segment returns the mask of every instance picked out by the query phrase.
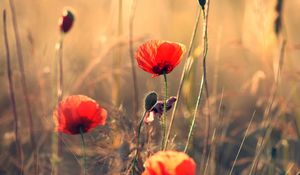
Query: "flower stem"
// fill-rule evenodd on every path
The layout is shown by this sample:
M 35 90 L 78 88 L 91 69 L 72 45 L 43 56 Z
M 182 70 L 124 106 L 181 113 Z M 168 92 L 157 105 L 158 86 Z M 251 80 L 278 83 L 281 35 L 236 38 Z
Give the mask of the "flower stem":
M 59 40 L 58 43 L 57 51 L 58 61 L 58 68 L 59 68 L 58 76 L 57 93 L 57 97 L 59 103 L 62 99 L 63 95 L 63 81 L 64 83 L 63 74 L 63 45 L 64 35 L 62 32 Z
M 147 111 L 145 111 L 142 118 L 141 119 L 138 126 L 137 135 L 137 150 L 139 150 L 140 141 L 140 137 L 141 131 L 144 121 L 144 119 L 146 115 Z
M 64 83 L 63 74 L 63 45 L 64 35 L 62 32 L 58 41 L 55 48 L 56 50 L 56 54 L 57 60 L 54 62 L 56 63 L 55 68 L 57 67 L 58 68 L 54 70 L 57 72 L 57 78 L 56 82 L 57 86 L 56 91 L 57 100 L 57 104 L 59 104 L 62 99 L 63 95 L 63 81 Z M 59 172 L 59 160 L 60 154 L 62 147 L 62 142 L 61 137 L 62 139 L 62 134 L 59 132 L 57 136 L 56 133 L 53 133 L 52 142 L 53 146 L 52 151 L 52 155 L 53 171 L 54 173 L 52 174 L 57 175 Z
M 80 129 L 81 140 L 81 144 L 83 155 L 83 171 L 84 175 L 86 175 L 86 148 L 85 150 L 86 147 L 84 139 L 84 137 L 83 132 L 81 127 Z
M 163 133 L 162 140 L 162 144 L 161 149 L 164 150 L 165 150 L 167 145 L 165 144 L 167 143 L 166 138 L 166 110 L 167 112 L 166 103 L 168 95 L 168 88 L 167 77 L 166 73 L 163 74 L 164 78 L 165 91 L 164 102 L 163 114 L 162 119 L 162 129 Z
M 206 65 L 206 61 L 208 50 L 208 17 L 210 4 L 210 0 L 207 0 L 206 7 L 207 8 L 202 8 L 203 20 L 203 29 L 202 42 L 203 47 L 202 60 L 202 66 L 203 70 L 202 76 L 204 83 L 202 86 L 204 85 L 204 89 L 206 93 L 207 105 L 208 112 L 206 121 L 205 126 L 206 127 L 205 134 L 205 144 L 201 160 L 203 160 L 200 162 L 205 162 L 206 155 L 208 151 L 209 147 L 208 149 L 210 130 L 210 121 L 211 123 L 209 108 L 209 95 L 207 79 Z M 206 163 L 202 164 L 201 164 L 200 168 L 203 169 L 202 166 L 206 165 L 204 164 Z M 206 174 L 206 170 L 204 167 L 204 174 Z M 200 88 L 201 91 L 203 91 L 203 88 Z M 199 94 L 200 96 L 200 91 Z
M 133 175 L 134 173 L 137 161 L 137 159 L 139 154 L 140 148 L 139 150 L 140 145 L 140 141 L 141 143 L 140 138 L 141 131 L 144 121 L 144 119 L 147 113 L 147 111 L 145 111 L 139 123 L 137 130 L 137 136 L 136 140 L 137 138 L 136 152 L 135 156 L 132 161 L 130 165 L 129 166 L 128 172 L 132 171 L 131 172 Z

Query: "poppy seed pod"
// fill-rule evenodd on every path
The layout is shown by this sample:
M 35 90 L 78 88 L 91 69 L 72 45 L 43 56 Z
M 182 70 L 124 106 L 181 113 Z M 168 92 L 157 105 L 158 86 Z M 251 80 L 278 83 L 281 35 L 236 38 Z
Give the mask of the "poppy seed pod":
M 202 8 L 203 10 L 206 3 L 206 0 L 198 0 L 199 3 Z
M 149 95 L 148 93 L 145 99 L 145 110 L 148 111 L 156 104 L 157 100 L 157 93 L 153 91 L 154 92 L 150 92 Z
M 66 33 L 70 30 L 72 26 L 74 21 L 74 17 L 73 13 L 69 10 L 65 9 L 63 12 L 63 15 L 60 17 L 59 22 L 59 26 L 62 33 Z

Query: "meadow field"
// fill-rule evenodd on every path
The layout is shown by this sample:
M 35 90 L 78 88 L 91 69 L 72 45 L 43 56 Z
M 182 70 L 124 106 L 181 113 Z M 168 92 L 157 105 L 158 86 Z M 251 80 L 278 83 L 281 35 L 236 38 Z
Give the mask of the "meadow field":
M 0 0 L 1 19 L 0 32 L 0 175 L 180 175 L 300 175 L 300 66 L 300 41 L 299 0 L 105 0 Z

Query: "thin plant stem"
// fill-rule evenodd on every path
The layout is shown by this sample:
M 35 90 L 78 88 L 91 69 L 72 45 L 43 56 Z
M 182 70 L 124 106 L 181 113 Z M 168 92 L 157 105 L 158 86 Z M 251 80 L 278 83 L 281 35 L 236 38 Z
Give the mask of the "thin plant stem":
M 206 174 L 210 160 L 211 154 L 212 153 L 211 148 L 208 153 L 208 155 L 204 170 L 204 174 Z M 216 130 L 215 128 L 212 135 L 211 143 L 214 144 L 215 140 Z
M 177 91 L 176 98 L 177 99 L 174 104 L 169 125 L 166 136 L 165 150 L 167 148 L 168 144 L 168 142 L 172 128 L 174 121 L 176 112 L 181 95 L 181 91 L 183 86 L 183 84 L 187 70 L 188 65 L 191 53 L 193 49 L 194 41 L 195 43 L 196 34 L 198 29 L 200 16 L 201 16 L 201 10 L 198 6 L 195 22 L 195 23 L 189 46 L 187 53 L 186 60 L 184 64 L 184 67 L 181 76 L 179 86 Z
M 62 32 L 60 35 L 59 41 L 58 41 L 56 46 L 57 62 L 58 71 L 57 78 L 57 104 L 59 104 L 63 97 L 64 87 L 63 89 L 64 84 L 63 63 L 63 45 L 64 35 Z M 60 157 L 60 153 L 62 148 L 62 142 L 61 137 L 62 139 L 62 133 L 59 132 L 57 135 L 53 133 L 52 140 L 53 148 L 52 153 L 52 157 L 53 171 L 55 175 L 56 175 L 59 173 L 58 166 L 59 166 L 58 162 Z
M 129 25 L 129 51 L 131 60 L 131 64 L 133 83 L 133 98 L 134 96 L 133 104 L 133 108 L 134 114 L 137 118 L 137 114 L 139 110 L 138 108 L 139 106 L 139 102 L 138 87 L 137 83 L 138 84 L 137 80 L 135 64 L 134 59 L 133 39 L 133 27 L 135 14 L 136 8 L 137 0 L 133 0 L 132 2 L 130 14 Z
M 166 141 L 167 143 L 166 138 L 166 121 L 167 113 L 166 115 L 167 109 L 166 104 L 168 96 L 168 88 L 167 77 L 166 73 L 163 74 L 164 80 L 164 86 L 165 84 L 164 90 L 165 88 L 164 103 L 163 113 L 162 120 L 162 130 L 163 134 L 162 139 L 162 148 L 160 149 L 165 150 L 166 148 Z
M 141 138 L 140 139 L 142 127 L 144 122 L 145 117 L 147 113 L 147 112 L 146 110 L 143 114 L 143 115 L 140 121 L 139 122 L 137 130 L 137 136 L 136 141 L 137 139 L 136 152 L 135 157 L 133 159 L 130 165 L 129 166 L 129 172 L 132 171 L 130 172 L 134 173 L 134 169 L 136 165 L 138 158 L 140 150 Z
M 121 63 L 121 55 L 122 49 L 120 45 L 116 50 L 116 54 L 113 60 L 113 68 L 119 70 L 115 72 L 113 72 L 113 85 L 112 94 L 112 98 L 114 105 L 119 106 L 120 104 L 120 93 L 121 79 L 120 75 Z M 118 0 L 118 22 L 117 37 L 119 37 L 121 36 L 123 32 L 123 27 L 122 29 L 123 23 L 122 19 L 123 9 L 123 0 Z
M 269 103 L 264 113 L 264 117 L 266 121 L 267 120 L 263 126 L 264 127 L 266 127 L 266 132 L 258 142 L 257 145 L 257 149 L 249 174 L 250 175 L 256 171 L 259 159 L 259 158 L 267 144 L 267 142 L 271 134 L 273 127 L 271 124 L 272 122 L 277 120 L 277 117 L 273 119 L 269 119 L 270 112 L 273 106 L 274 101 L 276 96 L 278 92 L 278 88 L 280 79 L 280 74 L 282 70 L 286 45 L 287 42 L 285 36 L 283 36 L 281 43 L 279 57 L 279 67 L 277 71 L 277 75 L 274 83 L 273 86 L 270 98 Z
M 31 105 L 29 99 L 25 72 L 23 55 L 22 50 L 22 45 L 21 45 L 19 33 L 15 7 L 13 0 L 9 0 L 9 3 L 12 15 L 12 19 L 13 27 L 15 38 L 17 52 L 17 56 L 19 65 L 19 67 L 21 74 L 21 86 L 25 102 L 27 116 L 29 121 L 29 131 L 30 135 L 31 145 L 33 151 L 34 163 L 34 174 L 37 175 L 38 173 L 37 160 L 37 156 L 36 143 L 34 133 L 34 125 L 32 117 Z
M 210 124 L 211 118 L 210 120 L 209 101 L 209 93 L 208 89 L 206 65 L 206 61 L 208 50 L 208 17 L 210 4 L 210 0 L 207 0 L 206 6 L 206 10 L 204 7 L 202 8 L 203 20 L 203 34 L 202 39 L 203 43 L 202 66 L 203 71 L 202 76 L 204 83 L 204 87 L 206 91 L 207 105 L 207 111 L 208 111 L 206 123 L 206 129 L 205 134 L 206 132 L 205 140 L 205 144 L 202 156 L 202 161 L 200 162 L 205 162 L 205 158 L 208 150 L 208 146 L 210 131 Z M 203 90 L 203 88 L 200 88 L 200 90 Z
M 193 134 L 193 130 L 195 125 L 195 122 L 198 110 L 199 105 L 202 97 L 204 80 L 204 76 L 203 75 L 201 80 L 199 92 L 197 99 L 195 107 L 192 121 L 190 127 L 188 136 L 184 150 L 184 152 L 187 152 L 187 150 L 191 141 L 191 138 Z
M 8 39 L 7 28 L 6 14 L 6 10 L 3 10 L 3 27 L 4 43 L 6 51 L 7 67 L 8 82 L 9 86 L 9 90 L 12 106 L 13 115 L 14 119 L 14 128 L 15 136 L 16 142 L 15 140 L 17 153 L 18 159 L 18 166 L 20 166 L 20 169 L 18 173 L 20 175 L 24 174 L 23 173 L 24 166 L 23 163 L 23 150 L 21 145 L 20 142 L 18 127 L 19 118 L 17 113 L 15 95 L 13 85 L 12 71 L 11 67 L 9 43 Z
M 147 113 L 147 111 L 145 111 L 139 123 L 137 131 L 137 150 L 139 150 L 140 142 L 141 144 L 140 137 L 141 131 L 144 121 L 145 117 Z
M 83 171 L 84 175 L 86 175 L 86 167 L 87 169 L 86 164 L 86 147 L 84 139 L 84 134 L 82 128 L 80 128 L 81 141 L 81 145 L 83 154 Z
M 208 171 L 208 166 L 210 162 L 211 158 L 215 156 L 215 152 L 211 151 L 213 150 L 216 151 L 215 148 L 216 150 L 217 143 L 215 138 L 217 137 L 217 133 L 221 125 L 222 125 L 223 119 L 221 116 L 221 109 L 223 102 L 223 97 L 224 93 L 223 89 L 222 89 L 220 102 L 218 106 L 217 111 L 218 121 L 213 131 L 212 137 L 211 140 L 211 147 L 213 148 L 209 149 L 209 150 L 207 159 L 204 171 L 204 174 L 206 174 L 207 169 Z M 215 170 L 217 169 L 215 164 L 214 164 L 212 165 L 211 165 L 209 170 L 213 169 L 213 172 L 207 172 L 210 174 L 215 174 Z
M 62 100 L 64 92 L 64 82 L 63 65 L 63 45 L 64 35 L 65 34 L 61 33 L 60 38 L 58 44 L 57 50 L 58 62 L 58 66 L 59 70 L 58 75 L 57 92 L 57 99 L 59 103 Z
M 244 144 L 245 140 L 248 135 L 248 132 L 254 118 L 256 111 L 254 111 L 252 115 L 251 119 L 246 130 L 243 138 L 238 151 L 235 158 L 229 174 L 230 175 L 232 175 L 233 171 L 234 168 L 239 155 Z
M 292 163 L 291 163 L 287 169 L 285 173 L 285 175 L 289 175 L 290 173 L 290 172 L 294 166 L 296 164 Z
M 190 143 L 193 132 L 195 126 L 195 122 L 198 110 L 198 108 L 202 98 L 203 89 L 205 88 L 207 97 L 208 97 L 208 92 L 206 76 L 206 59 L 208 48 L 207 26 L 207 17 L 208 9 L 206 13 L 204 8 L 203 10 L 202 8 L 203 20 L 203 48 L 202 59 L 203 69 L 199 91 L 197 98 L 197 100 L 195 106 L 192 122 L 191 123 L 189 132 L 188 137 L 184 151 L 185 152 L 186 152 Z M 211 130 L 209 129 L 210 123 L 210 117 L 208 117 L 206 126 L 207 124 L 206 138 L 206 146 L 208 143 L 208 139 L 209 135 L 208 131 Z M 204 149 L 204 153 L 202 154 L 206 154 L 206 150 L 208 149 Z M 209 6 L 208 5 L 207 3 L 207 9 Z M 206 2 L 209 3 L 209 2 L 210 1 Z M 203 147 L 206 148 L 206 147 L 207 146 Z
M 281 79 L 280 75 L 282 71 L 284 60 L 284 56 L 286 47 L 287 39 L 287 34 L 284 23 L 281 20 L 282 14 L 282 10 L 283 2 L 279 0 L 276 9 L 277 7 L 278 18 L 278 22 L 276 19 L 276 28 L 276 35 L 281 38 L 279 53 L 278 68 L 275 76 L 275 80 L 273 84 L 271 94 L 268 102 L 268 106 L 266 108 L 264 112 L 264 116 L 263 121 L 261 127 L 265 127 L 268 129 L 267 130 L 263 136 L 259 138 L 256 148 L 256 151 L 252 166 L 251 167 L 249 174 L 252 174 L 252 172 L 255 174 L 257 167 L 259 163 L 259 158 L 262 152 L 266 145 L 272 131 L 273 127 L 271 124 L 272 122 L 277 120 L 276 117 L 272 120 L 273 119 L 269 117 L 276 95 L 277 97 L 279 83 Z

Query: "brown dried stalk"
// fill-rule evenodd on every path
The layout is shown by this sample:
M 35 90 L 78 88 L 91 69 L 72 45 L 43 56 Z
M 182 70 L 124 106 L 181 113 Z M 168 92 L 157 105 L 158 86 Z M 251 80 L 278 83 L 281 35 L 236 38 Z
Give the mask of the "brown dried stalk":
M 18 29 L 18 25 L 17 21 L 16 14 L 15 6 L 13 0 L 9 0 L 10 7 L 12 15 L 12 19 L 13 27 L 15 38 L 19 67 L 21 74 L 21 86 L 25 102 L 26 109 L 27 115 L 29 122 L 29 129 L 31 144 L 33 150 L 34 158 L 35 174 L 38 174 L 37 160 L 37 156 L 36 143 L 34 135 L 34 123 L 33 125 L 31 106 L 29 99 L 25 72 L 23 55 L 22 50 L 22 46 L 20 40 L 19 32 Z
M 22 175 L 24 167 L 23 166 L 23 150 L 21 145 L 20 142 L 18 127 L 18 122 L 19 120 L 16 108 L 15 93 L 14 94 L 13 82 L 11 66 L 10 57 L 10 52 L 8 40 L 7 29 L 6 14 L 6 10 L 3 10 L 3 25 L 4 43 L 6 51 L 7 67 L 7 71 L 9 87 L 9 91 L 12 105 L 14 121 L 14 128 L 16 143 L 16 147 L 18 159 L 18 166 L 20 166 L 20 170 L 19 170 L 18 174 Z

